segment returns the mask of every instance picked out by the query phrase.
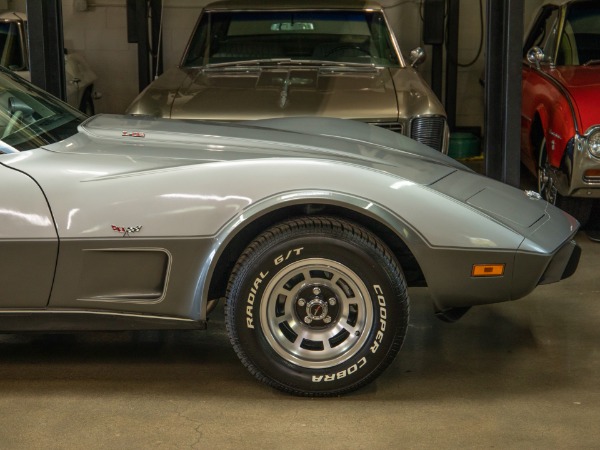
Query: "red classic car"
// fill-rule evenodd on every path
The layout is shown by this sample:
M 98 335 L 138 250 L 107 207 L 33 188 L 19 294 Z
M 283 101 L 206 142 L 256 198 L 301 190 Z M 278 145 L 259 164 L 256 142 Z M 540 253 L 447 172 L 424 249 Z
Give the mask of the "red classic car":
M 568 211 L 585 224 L 589 218 L 594 199 L 600 198 L 600 2 L 587 0 L 573 0 L 548 3 L 540 8 L 525 41 L 522 90 L 521 158 L 525 166 L 537 177 L 539 192 L 550 202 Z

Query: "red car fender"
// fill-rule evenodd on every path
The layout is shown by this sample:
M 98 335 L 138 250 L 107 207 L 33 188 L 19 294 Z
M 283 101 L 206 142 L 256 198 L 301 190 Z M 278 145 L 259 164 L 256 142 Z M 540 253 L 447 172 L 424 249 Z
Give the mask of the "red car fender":
M 538 162 L 538 142 L 533 142 L 532 128 L 535 121 L 539 120 L 546 143 L 546 147 L 550 164 L 555 167 L 560 167 L 568 142 L 576 133 L 578 116 L 569 93 L 544 72 L 539 70 L 529 69 L 523 78 L 523 94 L 522 113 L 525 122 L 529 122 L 524 127 L 526 132 L 522 139 L 522 144 L 525 160 L 534 165 Z

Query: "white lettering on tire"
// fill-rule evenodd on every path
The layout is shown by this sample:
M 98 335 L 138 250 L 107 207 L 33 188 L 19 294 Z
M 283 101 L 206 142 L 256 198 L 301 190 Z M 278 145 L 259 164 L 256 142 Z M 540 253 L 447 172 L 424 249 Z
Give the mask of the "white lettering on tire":
M 373 288 L 377 295 L 377 299 L 379 308 L 380 324 L 379 329 L 376 334 L 375 339 L 370 349 L 372 353 L 376 353 L 383 339 L 386 326 L 387 312 L 386 305 L 386 301 L 381 288 L 379 285 L 374 285 Z
M 246 324 L 248 329 L 254 329 L 253 316 L 253 306 L 255 301 L 255 297 L 258 289 L 260 285 L 269 273 L 269 271 L 264 272 L 260 272 L 259 276 L 254 280 L 253 285 L 250 289 L 250 293 L 248 294 L 246 308 Z
M 324 375 L 316 376 L 312 375 L 312 382 L 318 383 L 323 381 L 326 382 L 338 380 L 352 374 L 356 372 L 365 365 L 367 361 L 366 357 L 362 357 L 358 362 L 345 369 L 342 370 L 335 373 Z
M 276 266 L 282 263 L 290 258 L 290 256 L 294 255 L 299 256 L 304 248 L 302 247 L 290 250 L 285 254 L 280 255 L 274 259 L 274 263 Z

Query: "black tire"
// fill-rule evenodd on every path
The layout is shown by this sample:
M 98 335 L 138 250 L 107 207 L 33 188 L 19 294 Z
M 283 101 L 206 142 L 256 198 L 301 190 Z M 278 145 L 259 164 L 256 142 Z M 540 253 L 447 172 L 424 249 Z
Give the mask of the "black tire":
M 372 381 L 391 363 L 402 345 L 407 329 L 409 303 L 404 275 L 395 259 L 382 241 L 365 229 L 348 221 L 326 217 L 315 217 L 288 220 L 265 231 L 249 245 L 239 259 L 230 278 L 225 310 L 227 330 L 234 348 L 242 362 L 255 377 L 268 385 L 292 394 L 306 396 L 331 396 L 353 391 Z
M 585 198 L 567 197 L 560 195 L 550 176 L 550 166 L 547 159 L 546 141 L 544 137 L 540 144 L 538 162 L 538 172 L 537 176 L 538 184 L 538 191 L 546 201 L 558 207 L 573 216 L 581 223 L 582 227 L 586 225 L 590 217 L 593 201 L 590 199 Z
M 79 110 L 89 116 L 93 116 L 95 113 L 95 108 L 92 94 L 93 86 L 88 86 L 85 91 L 83 95 L 80 103 Z

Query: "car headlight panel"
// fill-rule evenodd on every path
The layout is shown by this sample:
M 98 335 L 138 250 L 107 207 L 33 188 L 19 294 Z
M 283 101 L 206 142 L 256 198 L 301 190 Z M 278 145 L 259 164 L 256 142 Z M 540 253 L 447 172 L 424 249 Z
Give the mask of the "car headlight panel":
M 588 136 L 587 140 L 588 142 L 588 150 L 592 156 L 597 157 L 595 158 L 600 158 L 600 127 L 596 127 Z

